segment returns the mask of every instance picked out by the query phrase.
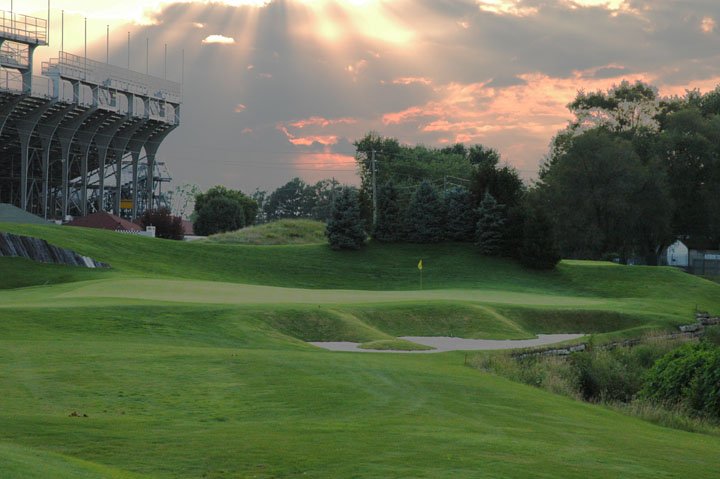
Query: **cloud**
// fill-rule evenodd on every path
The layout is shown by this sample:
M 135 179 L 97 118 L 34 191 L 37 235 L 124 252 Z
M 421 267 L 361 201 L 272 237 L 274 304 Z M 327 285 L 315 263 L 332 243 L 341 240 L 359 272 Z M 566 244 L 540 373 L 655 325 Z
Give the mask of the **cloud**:
M 228 45 L 235 44 L 235 38 L 229 37 L 217 34 L 213 34 L 208 36 L 202 40 L 202 44 L 215 44 Z
M 244 111 L 248 108 L 244 104 L 240 103 L 241 104 L 237 104 L 234 110 L 237 113 L 239 113 Z
M 716 28 L 716 24 L 715 20 L 711 17 L 706 16 L 702 19 L 701 24 L 701 29 L 704 33 L 708 34 L 713 32 Z

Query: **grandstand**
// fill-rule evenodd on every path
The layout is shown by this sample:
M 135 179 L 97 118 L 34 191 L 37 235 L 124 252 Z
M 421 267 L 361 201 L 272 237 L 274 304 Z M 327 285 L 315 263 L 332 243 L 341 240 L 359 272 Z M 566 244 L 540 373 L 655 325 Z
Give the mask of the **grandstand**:
M 163 206 L 162 184 L 170 180 L 166 171 L 156 160 L 158 148 L 169 133 L 179 125 L 182 90 L 181 84 L 63 52 L 41 65 L 42 76 L 33 75 L 33 59 L 36 48 L 47 46 L 48 31 L 47 20 L 0 10 L 0 203 L 9 203 L 44 218 L 63 219 L 69 215 L 82 216 L 97 211 L 109 211 L 119 216 L 135 218 L 148 208 Z

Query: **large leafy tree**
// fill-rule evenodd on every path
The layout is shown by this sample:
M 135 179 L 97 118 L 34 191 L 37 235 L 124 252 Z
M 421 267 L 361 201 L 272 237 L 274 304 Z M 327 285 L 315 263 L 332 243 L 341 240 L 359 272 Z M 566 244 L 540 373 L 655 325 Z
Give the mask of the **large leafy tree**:
M 526 210 L 524 217 L 522 243 L 518 251 L 519 260 L 524 266 L 534 269 L 547 270 L 554 269 L 561 258 L 557 245 L 553 227 L 551 222 L 542 209 L 535 207 L 531 207 Z
M 269 195 L 264 205 L 265 213 L 268 220 L 272 220 L 284 218 L 306 218 L 311 216 L 314 195 L 311 187 L 302 180 L 296 177 L 278 188 L 274 192 Z
M 243 213 L 243 218 L 242 223 L 244 226 L 253 224 L 258 210 L 258 204 L 250 197 L 246 195 L 239 190 L 234 190 L 221 185 L 210 188 L 206 193 L 195 194 L 195 213 L 199 212 L 211 199 L 222 197 L 230 199 L 239 203 Z
M 194 231 L 196 235 L 205 236 L 230 231 L 235 231 L 245 226 L 245 217 L 243 209 L 241 205 L 238 201 L 228 197 L 222 196 L 217 196 L 203 202 L 196 216 L 194 224 Z
M 335 199 L 330 217 L 327 223 L 326 234 L 331 248 L 336 250 L 345 249 L 358 249 L 363 245 L 366 238 L 366 233 L 364 227 L 364 222 L 361 217 L 359 199 L 357 191 L 353 188 L 349 187 L 343 187 L 338 193 Z

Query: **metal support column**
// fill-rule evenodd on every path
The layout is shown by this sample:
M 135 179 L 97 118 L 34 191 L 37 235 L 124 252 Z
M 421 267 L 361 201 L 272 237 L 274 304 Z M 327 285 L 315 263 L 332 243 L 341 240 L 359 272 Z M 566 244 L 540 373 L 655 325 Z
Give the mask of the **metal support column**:
M 121 193 L 122 179 L 122 161 L 123 157 L 127 151 L 128 145 L 138 130 L 146 125 L 148 121 L 143 119 L 128 127 L 117 133 L 113 139 L 112 148 L 116 156 L 116 192 L 114 200 L 114 214 L 120 216 L 120 208 L 122 192 Z
M 36 107 L 32 112 L 21 119 L 17 119 L 17 132 L 20 140 L 21 148 L 21 171 L 20 186 L 21 192 L 20 207 L 26 211 L 28 207 L 28 181 L 29 159 L 29 148 L 31 139 L 36 126 L 43 115 L 51 106 L 53 102 L 47 102 Z

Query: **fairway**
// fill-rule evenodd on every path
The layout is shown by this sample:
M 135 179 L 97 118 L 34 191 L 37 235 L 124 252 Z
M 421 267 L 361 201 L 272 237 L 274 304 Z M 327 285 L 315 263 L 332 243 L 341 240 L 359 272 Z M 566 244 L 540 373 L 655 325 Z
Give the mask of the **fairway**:
M 337 255 L 321 246 L 278 247 L 280 258 L 302 256 L 307 269 L 267 268 L 266 247 L 181 244 L 93 233 L 88 239 L 78 232 L 48 227 L 36 231 L 75 242 L 76 248 L 115 265 L 111 271 L 93 272 L 0 259 L 6 286 L 15 274 L 29 287 L 0 289 L 0 458 L 3 478 L 133 478 L 406 478 L 543 477 L 598 478 L 714 477 L 720 465 L 720 437 L 663 428 L 607 409 L 560 397 L 464 366 L 464 352 L 421 354 L 330 352 L 307 343 L 311 341 L 349 341 L 377 346 L 399 344 L 399 337 L 440 336 L 494 340 L 527 340 L 539 334 L 593 333 L 602 337 L 625 337 L 686 322 L 696 303 L 719 307 L 720 285 L 664 269 L 627 268 L 594 263 L 567 263 L 555 274 L 541 277 L 508 263 L 478 259 L 460 245 L 431 246 L 432 265 L 444 265 L 425 291 L 412 286 L 418 249 L 373 247 L 357 256 Z M 151 247 L 144 275 L 118 251 L 136 245 Z M 236 254 L 243 258 L 244 269 L 206 272 L 202 262 L 233 264 Z M 332 283 L 317 272 L 344 268 Z M 370 285 L 367 273 L 381 278 Z
M 15 307 L 25 303 L 29 296 L 42 298 L 41 302 L 34 302 L 34 306 L 62 305 L 66 299 L 68 304 L 78 304 L 78 300 L 109 299 L 193 303 L 225 304 L 229 305 L 278 303 L 285 304 L 341 304 L 430 301 L 453 301 L 544 306 L 596 306 L 604 304 L 602 300 L 587 298 L 502 291 L 482 290 L 377 291 L 302 289 L 201 281 L 182 281 L 139 279 L 107 280 L 75 283 L 63 286 L 0 292 L 0 304 L 5 307 Z

